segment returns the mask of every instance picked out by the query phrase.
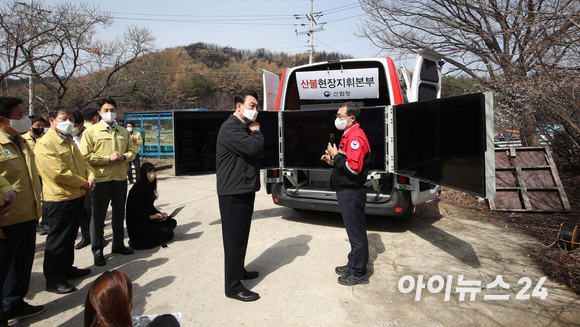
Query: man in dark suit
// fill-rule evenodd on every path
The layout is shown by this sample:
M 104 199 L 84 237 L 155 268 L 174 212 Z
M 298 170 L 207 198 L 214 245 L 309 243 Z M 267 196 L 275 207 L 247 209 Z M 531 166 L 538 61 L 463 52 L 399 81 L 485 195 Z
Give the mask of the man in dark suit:
M 258 272 L 248 272 L 244 267 L 245 257 L 254 205 L 255 194 L 260 188 L 260 180 L 259 175 L 260 169 L 258 160 L 264 153 L 264 139 L 260 129 L 260 125 L 255 121 L 258 114 L 258 95 L 252 91 L 242 91 L 236 95 L 234 100 L 235 112 L 221 127 L 218 135 L 216 152 L 217 182 L 217 188 L 220 210 L 225 258 L 225 293 L 227 297 L 243 301 L 253 301 L 259 299 L 259 295 L 245 288 L 240 280 L 258 278 Z

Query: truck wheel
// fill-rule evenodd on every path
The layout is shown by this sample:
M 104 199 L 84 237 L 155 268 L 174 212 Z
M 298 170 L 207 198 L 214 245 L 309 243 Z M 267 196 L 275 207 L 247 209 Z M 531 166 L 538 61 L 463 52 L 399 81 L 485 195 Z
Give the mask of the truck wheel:
M 401 222 L 407 222 L 411 220 L 415 207 L 410 200 L 409 203 L 403 215 L 397 217 L 397 220 Z

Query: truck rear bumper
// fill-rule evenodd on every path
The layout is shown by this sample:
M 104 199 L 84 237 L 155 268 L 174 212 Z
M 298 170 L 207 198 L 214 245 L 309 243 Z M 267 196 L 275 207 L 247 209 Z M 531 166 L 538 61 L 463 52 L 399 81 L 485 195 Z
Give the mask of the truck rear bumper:
M 272 184 L 272 197 L 275 204 L 292 208 L 309 210 L 333 212 L 340 212 L 338 204 L 336 200 L 329 200 L 315 199 L 300 197 L 294 197 L 285 193 L 283 189 L 283 184 Z M 409 207 L 411 201 L 410 192 L 398 190 L 394 190 L 390 200 L 383 203 L 377 203 L 367 202 L 365 206 L 365 215 L 390 216 L 402 216 Z M 401 210 L 397 212 L 396 208 L 401 208 Z

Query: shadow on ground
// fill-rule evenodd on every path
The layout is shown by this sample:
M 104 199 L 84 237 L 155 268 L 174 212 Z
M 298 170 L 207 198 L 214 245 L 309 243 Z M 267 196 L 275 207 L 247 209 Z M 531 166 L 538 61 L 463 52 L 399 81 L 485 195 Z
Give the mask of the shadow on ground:
M 481 264 L 471 244 L 464 241 L 432 225 L 442 218 L 441 214 L 437 211 L 425 207 L 417 206 L 414 213 L 409 221 L 401 221 L 394 217 L 374 216 L 366 216 L 367 232 L 378 232 L 401 233 L 410 232 L 418 236 L 443 251 L 451 255 L 462 262 L 474 268 L 480 268 Z M 287 208 L 280 208 L 281 211 L 271 212 L 277 216 L 281 215 L 283 220 L 291 221 L 297 223 L 301 223 L 340 228 L 344 228 L 344 224 L 340 213 L 295 210 Z M 432 207 L 437 207 L 438 200 L 430 202 Z
M 290 237 L 279 241 L 270 247 L 259 256 L 246 266 L 248 271 L 259 271 L 259 277 L 253 280 L 244 281 L 244 285 L 248 288 L 252 288 L 258 284 L 267 276 L 280 268 L 293 262 L 298 257 L 306 255 L 310 249 L 308 243 L 312 240 L 312 236 L 308 235 L 300 235 L 295 237 Z

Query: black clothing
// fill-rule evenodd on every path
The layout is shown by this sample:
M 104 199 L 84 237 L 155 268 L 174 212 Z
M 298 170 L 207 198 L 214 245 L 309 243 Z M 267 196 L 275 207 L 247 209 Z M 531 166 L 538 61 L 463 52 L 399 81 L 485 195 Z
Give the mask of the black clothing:
M 259 191 L 260 187 L 260 180 L 259 176 L 260 168 L 258 159 L 264 154 L 264 139 L 261 131 L 251 131 L 248 127 L 246 123 L 242 121 L 234 114 L 222 124 L 218 135 L 216 153 L 217 195 L 226 195 L 239 194 Z
M 219 201 L 224 249 L 225 265 L 225 292 L 227 296 L 246 290 L 241 281 L 244 277 L 244 263 L 254 206 L 255 192 L 260 189 L 259 164 L 258 160 L 264 153 L 264 139 L 262 133 L 258 131 L 251 131 L 246 123 L 233 114 L 220 128 L 217 141 L 216 158 L 217 192 Z
M 127 189 L 127 184 L 126 180 L 120 181 L 111 180 L 106 182 L 97 182 L 95 188 L 92 192 L 93 212 L 92 218 L 90 222 L 90 229 L 91 247 L 93 255 L 102 254 L 104 237 L 104 222 L 110 202 L 112 209 L 112 226 L 113 234 L 112 249 L 124 248 L 123 240 L 124 238 L 124 218 Z
M 174 235 L 173 231 L 177 224 L 176 220 L 171 218 L 164 221 L 154 220 L 150 219 L 150 216 L 161 212 L 154 207 L 154 200 L 150 198 L 147 188 L 138 182 L 131 189 L 128 195 L 127 201 L 126 216 L 127 230 L 129 237 L 129 244 L 134 249 L 149 249 L 160 245 L 172 239 Z
M 81 239 L 85 239 L 90 240 L 90 223 L 93 211 L 92 200 L 92 192 L 87 191 L 84 197 L 84 209 L 79 219 L 79 224 L 81 231 Z
M 337 191 L 336 194 L 351 247 L 351 251 L 348 255 L 348 261 L 347 265 L 351 275 L 358 277 L 364 276 L 367 272 L 366 266 L 369 260 L 368 241 L 366 229 L 366 225 L 364 211 L 366 200 L 366 192 L 364 188 L 346 189 Z
M 6 238 L 1 240 L 0 250 L 4 248 L 4 254 L 0 258 L 0 281 L 4 281 L 3 295 L 0 291 L 0 323 L 6 322 L 8 317 L 5 313 L 24 303 L 24 298 L 28 292 L 30 283 L 31 272 L 34 259 L 36 240 L 36 221 L 35 219 L 3 227 L 1 227 Z
M 221 218 L 222 230 L 225 258 L 225 291 L 226 295 L 230 295 L 235 294 L 245 289 L 240 281 L 244 278 L 244 272 L 245 258 L 250 230 L 252 216 L 254 207 L 255 192 L 242 194 L 232 195 L 218 195 Z
M 135 167 L 135 173 L 137 181 L 139 179 L 140 171 L 140 158 L 139 154 L 136 154 L 134 160 L 131 162 L 127 162 L 128 169 L 127 167 L 128 182 L 132 184 L 134 180 L 133 178 L 133 174 L 132 163 Z
M 370 163 L 370 152 L 367 152 L 364 158 L 364 164 L 361 173 L 354 175 L 348 172 L 346 165 L 346 155 L 339 153 L 334 157 L 334 168 L 331 177 L 331 183 L 332 189 L 337 190 L 350 189 L 363 187 L 366 182 L 369 170 L 368 167 Z
M 79 219 L 85 210 L 84 205 L 85 196 L 71 200 L 58 202 L 52 202 L 44 201 L 42 205 L 43 215 L 49 218 L 49 233 L 46 239 L 46 242 L 43 267 L 44 275 L 48 283 L 53 284 L 62 283 L 66 281 L 66 272 L 73 266 L 74 260 L 74 242 L 77 236 L 79 227 Z

